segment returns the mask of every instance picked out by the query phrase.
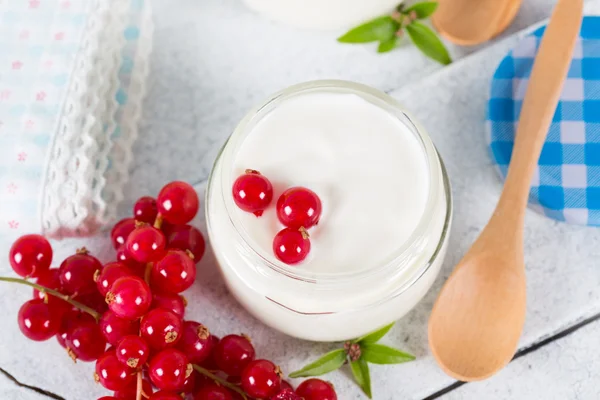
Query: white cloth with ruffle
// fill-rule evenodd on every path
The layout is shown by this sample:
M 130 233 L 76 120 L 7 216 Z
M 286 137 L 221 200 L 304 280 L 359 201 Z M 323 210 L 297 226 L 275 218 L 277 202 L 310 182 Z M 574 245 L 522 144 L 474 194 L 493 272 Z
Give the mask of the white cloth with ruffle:
M 131 147 L 136 138 L 148 71 L 148 58 L 151 48 L 152 26 L 149 5 L 143 0 L 32 0 L 0 2 L 0 140 L 0 235 L 9 238 L 37 231 L 54 238 L 91 234 L 114 219 L 117 205 L 122 196 L 122 189 L 128 177 L 128 169 L 131 159 Z

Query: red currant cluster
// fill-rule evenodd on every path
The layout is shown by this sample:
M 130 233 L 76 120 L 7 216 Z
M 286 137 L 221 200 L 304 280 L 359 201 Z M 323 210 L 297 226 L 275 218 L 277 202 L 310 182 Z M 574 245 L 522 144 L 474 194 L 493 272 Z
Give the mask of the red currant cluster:
M 318 223 L 322 212 L 322 204 L 317 194 L 305 187 L 292 187 L 283 192 L 277 200 L 276 209 L 278 219 L 286 227 L 275 235 L 273 243 L 273 252 L 279 260 L 287 264 L 295 264 L 304 260 L 310 251 L 311 244 L 307 230 Z M 257 216 L 261 216 L 273 199 L 273 187 L 268 179 L 255 170 L 246 170 L 244 174 L 237 178 L 232 189 L 234 200 L 237 206 L 245 211 L 253 213 Z
M 50 268 L 53 252 L 49 242 L 41 235 L 27 235 L 20 238 L 11 247 L 9 258 L 15 272 L 26 279 L 4 278 L 0 280 L 23 283 L 34 287 L 34 297 L 20 308 L 18 316 L 19 327 L 25 336 L 36 341 L 43 341 L 55 336 L 73 360 L 96 361 L 94 379 L 115 394 L 99 400 L 180 400 L 184 398 L 198 400 L 270 399 L 275 400 L 337 400 L 335 391 L 329 383 L 316 379 L 305 380 L 295 391 L 282 377 L 280 369 L 268 360 L 256 360 L 254 347 L 245 335 L 229 335 L 220 339 L 201 323 L 184 319 L 186 301 L 180 294 L 194 283 L 196 276 L 196 264 L 205 252 L 205 241 L 200 231 L 188 224 L 198 212 L 199 200 L 191 185 L 181 182 L 171 182 L 161 190 L 156 200 L 150 197 L 141 197 L 134 206 L 134 217 L 118 221 L 111 233 L 111 240 L 117 252 L 117 261 L 103 265 L 84 249 L 65 259 L 58 268 Z

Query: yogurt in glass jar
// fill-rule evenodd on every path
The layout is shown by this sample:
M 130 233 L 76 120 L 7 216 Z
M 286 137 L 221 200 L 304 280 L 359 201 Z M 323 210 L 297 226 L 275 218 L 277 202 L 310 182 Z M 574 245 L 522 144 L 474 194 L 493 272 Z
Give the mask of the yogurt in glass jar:
M 367 86 L 343 81 L 315 81 L 294 86 L 276 94 L 245 117 L 229 139 L 216 161 L 210 177 L 206 197 L 207 224 L 211 244 L 225 280 L 231 292 L 248 311 L 266 324 L 291 336 L 316 341 L 340 341 L 358 337 L 399 319 L 417 304 L 429 289 L 438 273 L 445 255 L 452 212 L 449 182 L 442 162 L 429 136 L 392 98 Z M 324 207 L 318 225 L 310 228 L 311 249 L 307 258 L 299 264 L 287 265 L 279 261 L 272 252 L 273 238 L 283 227 L 277 218 L 275 207 L 277 199 L 288 187 L 303 186 L 317 193 Z M 247 169 L 258 170 L 273 183 L 274 199 L 260 218 L 236 207 L 232 194 L 233 181 Z

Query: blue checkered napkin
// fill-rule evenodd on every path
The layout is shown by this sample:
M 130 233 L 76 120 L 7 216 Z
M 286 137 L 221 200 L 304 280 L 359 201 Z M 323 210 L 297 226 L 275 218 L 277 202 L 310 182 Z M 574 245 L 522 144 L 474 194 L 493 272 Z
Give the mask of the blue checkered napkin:
M 532 182 L 530 201 L 534 208 L 551 218 L 576 224 L 600 225 L 600 17 L 585 17 L 565 85 Z M 498 165 L 501 175 L 505 178 L 510 160 L 517 123 L 535 56 L 545 28 L 543 27 L 521 41 L 500 63 L 493 78 L 487 116 L 487 132 L 492 158 Z

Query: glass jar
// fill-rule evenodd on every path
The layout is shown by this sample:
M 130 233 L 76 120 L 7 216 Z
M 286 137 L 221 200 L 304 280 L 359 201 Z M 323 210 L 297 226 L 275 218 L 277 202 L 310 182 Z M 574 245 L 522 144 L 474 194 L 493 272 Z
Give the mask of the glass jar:
M 446 251 L 452 211 L 451 194 L 446 170 L 430 138 L 421 126 L 392 98 L 367 86 L 345 81 L 316 81 L 293 86 L 278 93 L 247 115 L 240 123 L 223 148 L 216 161 L 209 179 L 206 195 L 206 217 L 210 242 L 226 283 L 231 292 L 248 311 L 266 324 L 288 335 L 315 341 L 341 341 L 355 338 L 395 321 L 404 315 L 420 301 L 431 286 L 439 271 Z M 279 262 L 259 248 L 241 224 L 231 192 L 234 177 L 232 170 L 237 151 L 256 123 L 287 99 L 300 94 L 319 91 L 354 94 L 383 109 L 402 122 L 419 142 L 428 168 L 429 190 L 424 213 L 408 240 L 398 244 L 398 248 L 385 262 L 362 270 L 337 273 L 322 273 L 289 266 Z

